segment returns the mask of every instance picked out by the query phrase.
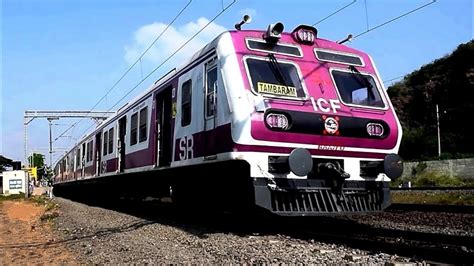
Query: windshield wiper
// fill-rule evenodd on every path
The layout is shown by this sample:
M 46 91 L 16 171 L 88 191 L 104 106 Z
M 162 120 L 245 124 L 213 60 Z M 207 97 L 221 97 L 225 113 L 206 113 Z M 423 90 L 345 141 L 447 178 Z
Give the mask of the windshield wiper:
M 269 53 L 268 55 L 270 68 L 272 72 L 277 80 L 281 85 L 287 86 L 287 83 L 283 74 L 280 67 L 278 62 L 274 55 L 275 54 Z
M 351 71 L 351 73 L 354 78 L 360 86 L 365 87 L 368 89 L 372 89 L 373 87 L 373 86 L 363 74 L 354 66 L 349 66 L 349 68 Z

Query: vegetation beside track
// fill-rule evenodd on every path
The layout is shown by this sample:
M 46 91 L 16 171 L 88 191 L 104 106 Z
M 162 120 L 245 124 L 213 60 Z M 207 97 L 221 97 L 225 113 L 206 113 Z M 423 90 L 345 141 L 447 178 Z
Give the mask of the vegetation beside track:
M 422 204 L 431 204 L 454 205 L 474 205 L 474 194 L 470 191 L 392 191 L 391 195 L 392 199 L 392 203 Z

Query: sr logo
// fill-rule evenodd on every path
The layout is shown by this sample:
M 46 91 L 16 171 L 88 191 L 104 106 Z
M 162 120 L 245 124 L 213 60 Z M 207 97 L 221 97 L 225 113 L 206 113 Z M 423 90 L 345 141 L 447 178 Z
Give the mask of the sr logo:
M 180 160 L 192 159 L 193 157 L 193 143 L 194 143 L 192 134 L 191 136 L 186 136 L 180 139 L 179 142 L 179 151 L 180 149 L 179 156 Z

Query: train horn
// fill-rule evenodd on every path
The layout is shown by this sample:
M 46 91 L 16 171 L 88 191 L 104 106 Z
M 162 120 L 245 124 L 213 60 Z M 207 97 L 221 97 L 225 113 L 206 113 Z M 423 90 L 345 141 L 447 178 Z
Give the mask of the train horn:
M 235 23 L 235 28 L 240 31 L 241 29 L 241 27 L 243 24 L 250 23 L 252 19 L 251 18 L 249 15 L 244 15 L 242 21 L 236 24 Z
M 278 42 L 278 41 L 281 37 L 281 33 L 282 33 L 284 29 L 284 25 L 280 22 L 277 22 L 277 23 L 269 25 L 267 31 L 264 36 L 264 38 L 267 42 L 274 43 Z

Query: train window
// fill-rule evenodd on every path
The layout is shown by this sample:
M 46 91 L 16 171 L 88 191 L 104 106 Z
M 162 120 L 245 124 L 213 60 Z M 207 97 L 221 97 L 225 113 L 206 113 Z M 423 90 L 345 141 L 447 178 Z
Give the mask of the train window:
M 81 151 L 80 147 L 79 147 L 76 152 L 76 168 L 80 168 L 81 162 Z
M 206 84 L 206 117 L 211 117 L 215 115 L 216 109 L 216 100 L 217 78 L 217 68 L 215 67 L 207 71 Z
M 144 107 L 144 108 L 140 110 L 139 137 L 139 142 L 141 142 L 146 141 L 147 137 L 147 107 Z
M 302 57 L 302 53 L 299 47 L 297 46 L 286 44 L 275 44 L 269 43 L 263 40 L 246 39 L 248 49 L 250 50 L 275 53 L 288 55 L 293 56 Z
M 317 58 L 318 59 L 322 61 L 341 63 L 349 65 L 360 66 L 364 66 L 364 63 L 361 57 L 357 55 L 354 55 L 348 54 L 332 51 L 323 50 L 315 49 L 315 54 Z
M 107 144 L 108 142 L 108 131 L 106 131 L 104 132 L 103 141 L 103 154 L 104 156 L 108 154 Z
M 81 164 L 83 167 L 83 162 L 86 158 L 86 143 L 83 143 L 82 146 L 82 151 Z
M 86 145 L 86 156 L 85 161 L 88 162 L 89 162 L 89 155 L 90 145 L 89 141 Z
M 87 154 L 86 161 L 88 162 L 92 161 L 92 150 L 93 142 L 91 141 L 87 143 Z
M 378 89 L 375 81 L 373 77 L 369 75 L 358 72 L 351 72 L 336 70 L 331 71 L 337 89 L 342 101 L 346 104 L 353 105 L 373 107 L 384 108 L 385 106 Z
M 90 141 L 89 157 L 90 158 L 89 161 L 92 161 L 93 159 L 93 141 Z
M 296 65 L 292 63 L 277 60 L 274 56 L 270 55 L 267 59 L 246 58 L 246 64 L 251 86 L 253 91 L 257 93 L 272 97 L 277 97 L 291 99 L 301 99 L 306 97 L 305 91 Z
M 192 92 L 192 84 L 191 80 L 187 80 L 189 81 L 184 82 L 182 86 L 181 108 L 181 126 L 183 127 L 189 125 L 191 122 Z
M 108 134 L 109 139 L 108 140 L 108 152 L 109 154 L 113 152 L 114 135 L 114 128 L 110 128 Z
M 130 145 L 134 145 L 137 144 L 137 139 L 138 117 L 138 113 L 134 113 L 131 117 L 131 121 L 130 138 Z

